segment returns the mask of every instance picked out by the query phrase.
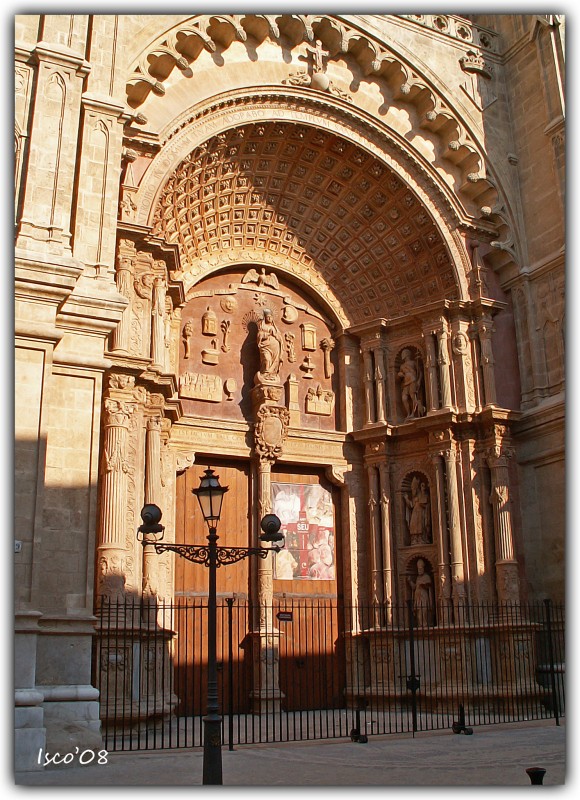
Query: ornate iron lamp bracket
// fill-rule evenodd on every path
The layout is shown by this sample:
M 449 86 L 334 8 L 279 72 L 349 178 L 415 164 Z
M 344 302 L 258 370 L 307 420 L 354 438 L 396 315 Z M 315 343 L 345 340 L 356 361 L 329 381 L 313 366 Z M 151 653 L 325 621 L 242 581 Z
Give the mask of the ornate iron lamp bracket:
M 210 566 L 210 551 L 209 546 L 205 545 L 172 544 L 168 543 L 151 543 L 155 548 L 156 553 L 159 554 L 168 551 L 176 552 L 182 557 L 192 562 L 202 564 L 206 566 Z M 251 555 L 254 555 L 263 559 L 267 558 L 268 552 L 279 552 L 282 548 L 276 545 L 272 547 L 266 548 L 262 547 L 258 548 L 220 547 L 216 547 L 216 567 L 235 563 Z

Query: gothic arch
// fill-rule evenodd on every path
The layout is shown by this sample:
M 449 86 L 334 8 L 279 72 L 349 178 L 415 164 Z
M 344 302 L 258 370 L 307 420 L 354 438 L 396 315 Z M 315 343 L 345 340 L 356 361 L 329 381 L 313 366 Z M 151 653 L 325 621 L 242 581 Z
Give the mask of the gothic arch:
M 361 79 L 375 84 L 384 97 L 383 107 L 388 108 L 393 103 L 414 108 L 410 149 L 423 166 L 430 161 L 420 143 L 437 150 L 431 165 L 442 164 L 452 178 L 452 195 L 463 225 L 472 226 L 482 240 L 496 240 L 493 246 L 507 258 L 516 258 L 510 209 L 492 167 L 486 163 L 485 151 L 474 123 L 459 106 L 455 106 L 426 66 L 414 55 L 395 43 L 381 41 L 369 30 L 364 30 L 356 17 L 341 18 L 322 15 L 201 15 L 180 21 L 170 30 L 148 40 L 133 59 L 132 72 L 127 82 L 127 103 L 135 110 L 134 120 L 140 115 L 137 110 L 147 106 L 150 95 L 162 97 L 181 80 L 192 78 L 204 58 L 211 57 L 214 66 L 225 70 L 224 54 L 236 43 L 244 47 L 249 62 L 258 60 L 257 51 L 262 44 L 277 48 L 288 75 L 280 83 L 304 85 L 303 70 L 290 74 L 286 65 L 299 63 L 297 53 L 318 39 L 332 60 L 340 60 L 341 83 L 357 88 Z M 464 25 L 461 30 L 453 30 L 453 36 L 473 48 L 463 57 L 462 69 L 486 72 L 486 58 L 493 57 L 494 40 Z M 334 87 L 334 102 L 352 108 L 349 95 L 342 88 Z M 449 32 L 453 25 L 453 19 L 440 17 L 432 25 L 442 32 Z M 311 86 L 301 94 L 328 99 L 330 95 Z M 261 76 L 255 85 L 269 88 L 273 78 Z M 409 17 L 415 23 L 426 24 L 421 16 Z M 362 109 L 357 97 L 357 116 Z

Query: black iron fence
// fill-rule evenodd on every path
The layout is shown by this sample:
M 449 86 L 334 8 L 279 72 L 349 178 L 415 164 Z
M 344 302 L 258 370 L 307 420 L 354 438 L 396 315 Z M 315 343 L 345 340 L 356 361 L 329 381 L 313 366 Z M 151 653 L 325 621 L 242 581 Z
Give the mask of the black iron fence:
M 232 749 L 235 744 L 342 737 L 448 729 L 460 721 L 469 726 L 553 717 L 557 725 L 564 714 L 564 608 L 548 601 L 536 605 L 482 604 L 437 610 L 437 618 L 419 619 L 410 607 L 349 606 L 329 599 L 277 598 L 271 606 L 259 607 L 237 597 L 218 599 L 218 673 L 224 744 Z M 207 675 L 207 600 L 196 596 L 169 604 L 135 599 L 120 601 L 101 600 L 95 652 L 95 680 L 99 690 L 105 746 L 108 750 L 201 747 Z

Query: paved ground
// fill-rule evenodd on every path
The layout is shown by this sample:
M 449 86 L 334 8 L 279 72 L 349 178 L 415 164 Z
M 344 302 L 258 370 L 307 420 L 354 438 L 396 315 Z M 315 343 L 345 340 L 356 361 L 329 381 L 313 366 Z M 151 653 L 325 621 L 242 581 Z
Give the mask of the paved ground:
M 223 786 L 460 786 L 530 786 L 525 769 L 536 765 L 546 769 L 544 785 L 562 785 L 565 781 L 565 726 L 548 721 L 537 722 L 475 728 L 472 736 L 443 731 L 417 734 L 414 739 L 410 734 L 371 737 L 367 744 L 356 744 L 348 740 L 240 746 L 233 751 L 223 750 Z M 15 784 L 33 786 L 191 786 L 200 784 L 202 773 L 202 750 L 108 754 L 105 765 L 46 769 L 42 772 L 18 772 L 15 777 Z

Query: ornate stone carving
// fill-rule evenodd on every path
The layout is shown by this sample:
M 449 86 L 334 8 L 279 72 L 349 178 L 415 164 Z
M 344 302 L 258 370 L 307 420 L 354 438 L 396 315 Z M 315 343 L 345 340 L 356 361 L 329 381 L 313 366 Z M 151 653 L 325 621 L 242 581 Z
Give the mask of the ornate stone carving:
M 217 365 L 219 361 L 219 352 L 217 348 L 217 338 L 212 339 L 209 347 L 202 349 L 201 354 L 202 358 L 202 362 L 207 365 Z
M 131 375 L 120 373 L 111 373 L 109 376 L 109 388 L 118 389 L 133 389 L 135 385 L 135 377 Z
M 320 348 L 322 349 L 324 356 L 324 373 L 326 378 L 330 379 L 332 373 L 330 357 L 330 352 L 334 349 L 335 343 L 333 339 L 329 337 L 323 337 L 320 342 Z
M 182 339 L 184 346 L 184 358 L 189 359 L 191 355 L 191 340 L 194 335 L 194 329 L 193 322 L 189 319 L 183 327 L 182 334 Z
M 262 318 L 259 322 L 257 336 L 257 343 L 260 356 L 260 371 L 256 374 L 255 381 L 256 385 L 263 383 L 274 383 L 278 381 L 280 368 L 282 363 L 282 355 L 284 348 L 284 341 L 282 336 L 274 321 L 273 314 L 270 309 L 264 309 Z
M 414 545 L 432 542 L 431 525 L 430 495 L 427 482 L 420 479 L 419 475 L 414 475 L 411 482 L 410 491 L 402 495 L 406 506 L 406 520 L 409 532 L 411 545 Z
M 313 375 L 312 374 L 316 366 L 312 362 L 311 356 L 307 355 L 303 360 L 303 361 L 299 368 L 304 373 L 302 378 L 308 379 L 312 379 Z
M 190 467 L 195 463 L 195 451 L 188 452 L 178 451 L 176 458 L 176 471 L 179 473 L 184 471 Z
M 446 247 L 439 232 L 428 228 L 429 215 L 421 214 L 418 200 L 390 169 L 360 148 L 333 134 L 320 138 L 319 130 L 306 128 L 302 138 L 297 138 L 298 125 L 284 123 L 265 122 L 263 135 L 258 136 L 254 126 L 234 127 L 219 140 L 217 135 L 209 140 L 204 148 L 198 145 L 178 167 L 164 189 L 154 229 L 171 242 L 180 242 L 183 260 L 192 276 L 201 276 L 208 262 L 251 259 L 254 246 L 250 231 L 255 223 L 249 216 L 248 208 L 258 202 L 265 208 L 258 213 L 266 247 L 262 258 L 269 264 L 295 273 L 321 290 L 341 320 L 345 315 L 333 299 L 334 288 L 346 278 L 351 291 L 346 301 L 348 318 L 361 321 L 375 312 L 378 298 L 392 312 L 411 310 L 417 292 L 428 300 L 458 297 Z M 359 283 L 359 274 L 351 273 L 332 253 L 329 239 L 323 246 L 316 240 L 314 230 L 340 229 L 343 200 L 356 213 L 360 213 L 372 227 L 372 241 L 366 236 L 367 224 L 350 233 L 361 264 L 374 262 L 374 248 L 380 246 L 387 253 L 399 253 L 409 265 L 421 255 L 425 261 L 424 270 L 406 271 L 404 292 L 394 293 L 389 283 L 380 280 L 373 292 L 374 302 L 355 298 L 367 297 L 366 290 Z M 288 164 L 300 165 L 302 159 L 313 153 L 311 165 L 324 170 L 336 184 L 338 195 L 330 195 L 328 207 L 321 205 L 310 214 L 306 211 L 315 203 L 316 189 L 295 171 L 296 201 L 285 194 L 274 169 L 266 176 L 259 168 L 261 162 L 273 158 L 264 150 L 268 143 L 286 136 L 297 150 Z M 372 198 L 386 197 L 382 187 L 388 185 L 390 202 L 395 205 L 400 223 L 409 226 L 407 241 L 420 248 L 420 254 L 398 239 L 388 244 L 393 235 L 390 225 L 376 218 Z M 223 224 L 215 233 L 221 239 L 221 227 L 238 231 L 239 244 L 234 246 L 231 239 L 220 248 L 210 251 L 207 237 L 201 234 L 205 224 L 218 223 L 218 215 Z M 183 187 L 209 183 L 216 188 L 216 208 L 222 198 L 225 211 L 208 215 L 204 210 L 204 199 Z M 293 214 L 295 223 L 280 236 L 278 217 Z M 178 234 L 183 227 L 200 224 L 199 235 L 192 237 Z M 252 151 L 239 156 L 238 131 Z M 258 191 L 246 181 L 249 171 L 262 182 Z M 206 158 L 209 150 L 217 154 L 216 162 L 209 165 Z M 283 320 L 290 322 L 294 314 L 288 310 L 283 313 Z M 317 252 L 317 269 L 313 268 L 311 249 Z M 259 273 L 255 269 L 254 282 L 246 285 L 258 287 Z M 207 174 L 210 169 L 218 169 L 217 179 Z M 340 147 L 345 151 L 337 159 L 334 149 Z M 225 180 L 231 181 L 231 188 L 221 188 Z M 323 265 L 336 264 L 337 272 Z M 236 156 L 227 155 L 234 146 Z M 205 223 L 195 221 L 204 217 Z
M 221 402 L 223 398 L 223 388 L 221 376 L 206 374 L 186 372 L 180 376 L 179 383 L 179 396 L 185 398 L 205 401 L 210 402 Z
M 152 272 L 143 272 L 134 282 L 134 289 L 138 296 L 144 299 L 151 299 L 153 290 L 153 285 L 155 277 Z
M 213 336 L 217 335 L 217 318 L 215 314 L 211 309 L 209 305 L 201 318 L 201 331 L 203 335 L 208 336 Z
M 256 412 L 256 422 L 254 430 L 255 448 L 259 456 L 267 460 L 273 461 L 281 455 L 284 443 L 287 437 L 289 421 L 289 411 L 285 408 L 279 406 L 263 405 Z
M 306 413 L 330 416 L 334 408 L 335 396 L 333 392 L 329 390 L 324 390 L 319 383 L 317 388 L 310 387 L 306 393 L 305 407 Z
M 285 332 L 284 337 L 286 347 L 287 359 L 290 364 L 296 362 L 295 341 L 295 334 L 290 332 Z
M 222 352 L 226 353 L 230 351 L 231 348 L 229 344 L 228 340 L 231 330 L 231 320 L 222 320 L 220 327 L 223 335 L 223 339 L 221 347 Z
M 410 348 L 404 348 L 401 353 L 401 359 L 398 371 L 397 376 L 401 384 L 401 400 L 406 416 L 405 421 L 425 415 L 425 405 L 423 399 L 423 372 L 421 363 L 418 357 L 418 353 L 414 358 Z
M 315 326 L 308 323 L 304 323 L 300 325 L 302 342 L 302 349 L 308 351 L 315 351 L 317 346 L 316 339 L 316 330 Z
M 277 290 L 279 287 L 279 282 L 277 276 L 273 273 L 266 274 L 265 268 L 263 266 L 258 274 L 256 269 L 250 269 L 243 277 L 241 283 L 256 283 L 258 287 L 264 286 L 273 288 Z

